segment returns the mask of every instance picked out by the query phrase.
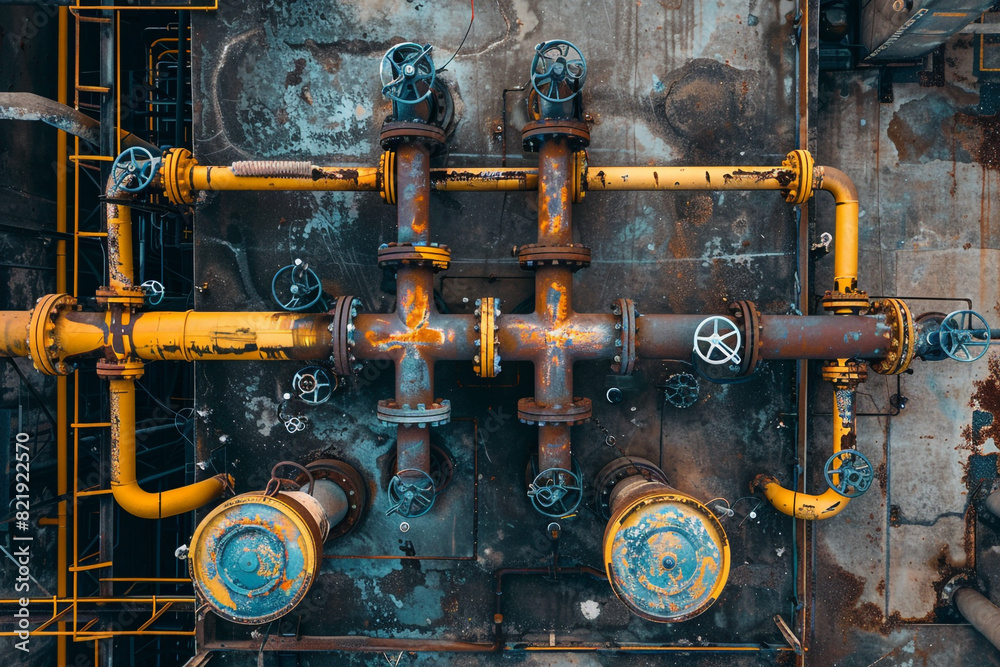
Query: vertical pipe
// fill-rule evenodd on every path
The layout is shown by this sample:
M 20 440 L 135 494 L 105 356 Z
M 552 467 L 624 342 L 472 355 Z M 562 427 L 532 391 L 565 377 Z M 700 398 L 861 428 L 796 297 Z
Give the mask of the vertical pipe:
M 966 587 L 957 589 L 953 594 L 952 598 L 962 616 L 989 640 L 996 648 L 1000 649 L 1000 609 L 977 591 L 971 588 Z
M 544 245 L 565 245 L 572 242 L 572 214 L 569 183 L 572 170 L 572 154 L 565 138 L 550 138 L 543 143 L 540 151 L 538 175 L 538 243 Z
M 186 86 L 187 36 L 189 29 L 189 11 L 179 10 L 178 15 L 178 40 L 176 84 L 175 128 L 174 147 L 180 147 L 185 146 L 184 125 L 186 98 Z
M 430 202 L 429 149 L 420 142 L 403 142 L 397 149 L 396 165 L 397 175 L 397 190 L 398 242 L 425 245 L 430 242 Z M 412 266 L 400 265 L 397 271 L 397 316 L 406 330 L 414 334 L 428 326 L 435 309 L 433 295 L 434 287 L 433 268 L 429 266 Z M 420 404 L 428 406 L 434 401 L 433 360 L 426 357 L 421 346 L 405 343 L 395 362 L 396 404 L 415 408 Z M 429 428 L 406 427 L 398 426 L 397 431 L 397 470 L 415 469 L 430 472 L 430 441 Z
M 538 178 L 538 245 L 567 245 L 572 243 L 572 205 L 570 191 L 570 181 L 572 170 L 572 155 L 566 138 L 547 139 L 540 148 Z M 572 270 L 563 266 L 544 266 L 536 268 L 535 280 L 536 304 L 534 317 L 542 331 L 555 332 L 572 317 Z M 565 406 L 573 401 L 573 358 L 564 353 L 559 345 L 552 345 L 535 360 L 535 402 L 543 406 Z M 570 427 L 566 425 L 544 425 L 538 429 L 539 471 L 555 468 L 572 470 Z
M 68 491 L 68 384 L 66 376 L 58 376 L 56 391 L 57 407 L 56 443 L 57 453 L 57 495 L 63 498 Z M 57 139 L 56 231 L 64 235 L 67 230 L 67 167 L 68 159 L 67 134 L 59 130 Z M 57 101 L 64 105 L 68 103 L 68 7 L 59 7 L 58 12 Z M 57 530 L 57 596 L 65 599 L 67 591 L 67 501 L 59 501 L 57 508 L 58 525 Z M 67 288 L 67 242 L 60 237 L 56 246 L 56 293 L 65 293 Z M 62 634 L 67 626 L 61 621 L 57 627 L 57 664 L 67 664 L 67 650 L 66 637 Z
M 107 234 L 109 282 L 109 286 L 119 293 L 133 291 L 133 262 L 131 210 L 128 206 L 109 202 L 106 206 L 107 214 Z M 121 197 L 124 193 L 115 188 L 110 177 L 106 192 L 108 197 Z
M 798 0 L 797 8 L 801 13 L 799 20 L 801 28 L 797 43 L 796 62 L 797 122 L 797 148 L 812 151 L 809 135 L 810 115 L 810 45 L 815 43 L 812 38 L 812 22 L 810 16 L 810 4 L 817 0 Z M 796 598 L 792 607 L 792 618 L 796 617 L 796 606 L 801 605 L 800 641 L 806 645 L 809 614 L 808 604 L 801 604 L 809 598 L 807 572 L 809 572 L 808 524 L 793 519 L 793 542 L 796 548 L 793 557 L 799 559 L 797 564 L 801 579 L 794 584 Z M 810 245 L 809 230 L 811 197 L 808 203 L 798 206 L 797 267 L 799 281 L 798 310 L 803 315 L 809 315 L 811 286 L 810 281 Z M 797 392 L 797 451 L 802 471 L 808 469 L 808 424 L 809 360 L 799 360 L 796 364 Z M 803 473 L 795 483 L 797 489 L 804 493 L 806 481 Z
M 419 143 L 402 143 L 397 150 L 396 162 L 397 178 L 397 189 L 398 243 L 429 244 L 429 204 L 430 200 L 429 151 L 427 147 Z

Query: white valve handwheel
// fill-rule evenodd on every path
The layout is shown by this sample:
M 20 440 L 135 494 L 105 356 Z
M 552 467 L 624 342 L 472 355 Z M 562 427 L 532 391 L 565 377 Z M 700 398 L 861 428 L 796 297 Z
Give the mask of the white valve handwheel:
M 694 337 L 694 351 L 705 362 L 714 365 L 721 365 L 729 363 L 739 364 L 741 360 L 739 354 L 739 349 L 741 345 L 741 334 L 735 323 L 727 317 L 721 316 L 711 316 L 702 321 L 697 327 Z

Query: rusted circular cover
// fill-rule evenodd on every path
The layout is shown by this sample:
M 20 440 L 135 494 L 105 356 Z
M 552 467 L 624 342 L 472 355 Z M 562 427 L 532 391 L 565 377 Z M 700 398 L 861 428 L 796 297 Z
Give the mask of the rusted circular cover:
M 353 353 L 355 331 L 353 321 L 361 307 L 360 300 L 350 295 L 336 298 L 335 306 L 330 312 L 333 317 L 328 329 L 332 334 L 332 341 L 331 360 L 335 373 L 340 376 L 346 376 L 355 375 L 362 367 Z
M 526 269 L 549 265 L 556 266 L 567 266 L 574 270 L 587 267 L 591 262 L 591 249 L 581 244 L 551 245 L 526 244 L 518 248 L 518 257 L 521 268 Z
M 637 615 L 656 622 L 677 622 L 697 616 L 714 603 L 726 584 L 730 565 L 730 550 L 724 530 L 712 512 L 702 504 L 684 495 L 660 490 L 649 494 L 645 494 L 615 510 L 606 530 L 604 540 L 604 557 L 608 578 L 616 595 Z
M 251 493 L 232 498 L 211 512 L 194 531 L 189 559 L 189 571 L 197 591 L 216 614 L 229 621 L 245 624 L 266 623 L 287 614 L 304 598 L 318 573 L 322 555 L 320 528 L 304 507 L 283 492 L 272 497 L 259 493 Z
M 590 129 L 586 122 L 564 119 L 543 119 L 530 122 L 525 125 L 522 132 L 522 142 L 524 150 L 528 152 L 538 152 L 541 142 L 548 138 L 556 138 L 560 137 L 569 139 L 572 150 L 578 150 L 588 147 L 590 140 Z

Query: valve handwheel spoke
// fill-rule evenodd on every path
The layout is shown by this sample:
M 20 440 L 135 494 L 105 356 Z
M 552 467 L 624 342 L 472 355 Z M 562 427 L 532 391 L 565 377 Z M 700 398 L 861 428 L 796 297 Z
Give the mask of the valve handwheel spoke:
M 292 312 L 301 312 L 313 307 L 321 300 L 323 293 L 322 284 L 317 274 L 304 262 L 300 259 L 296 259 L 294 264 L 283 267 L 274 276 L 272 280 L 272 296 L 274 300 L 282 309 Z
M 971 362 L 977 360 L 986 354 L 991 343 L 991 330 L 984 317 L 975 311 L 967 310 L 959 310 L 948 315 L 942 320 L 938 333 L 938 339 L 941 349 L 948 357 L 961 362 Z
M 391 47 L 383 56 L 380 71 L 382 86 L 382 94 L 391 100 L 398 103 L 412 105 L 422 102 L 431 95 L 436 76 L 434 65 L 430 55 L 432 48 L 429 44 L 424 46 L 410 42 L 406 42 Z M 426 88 L 422 94 L 417 84 L 424 84 Z
M 331 380 L 331 375 L 323 368 L 316 366 L 309 366 L 297 372 L 293 378 L 292 385 L 301 400 L 310 405 L 319 405 L 327 402 L 331 397 L 333 392 L 337 387 L 336 375 Z
M 874 469 L 869 460 L 857 450 L 845 449 L 832 455 L 827 461 L 824 467 L 824 476 L 830 488 L 840 495 L 847 498 L 855 498 L 861 496 L 869 489 L 874 478 Z
M 386 516 L 396 513 L 407 518 L 415 518 L 427 513 L 433 506 L 436 494 L 436 488 L 433 479 L 428 473 L 418 469 L 402 469 L 389 481 L 388 494 L 391 505 L 386 512 Z
M 585 83 L 587 70 L 585 58 L 576 46 L 566 40 L 555 40 L 539 43 L 535 48 L 535 54 L 531 67 L 531 85 L 540 98 L 552 103 L 563 103 L 572 100 L 579 92 Z M 560 91 L 560 85 L 566 83 L 566 89 Z
M 557 518 L 563 517 L 576 511 L 582 499 L 583 493 L 580 471 L 572 471 L 560 468 L 551 468 L 538 473 L 529 485 L 527 494 L 538 512 L 547 516 Z
M 115 160 L 112 166 L 111 173 L 113 174 L 115 186 L 126 192 L 139 193 L 146 189 L 152 182 L 158 173 L 161 163 L 161 159 L 156 157 L 146 148 L 139 146 L 134 146 L 122 152 Z
M 705 362 L 714 365 L 721 365 L 729 363 L 739 364 L 741 360 L 739 353 L 742 340 L 739 329 L 733 321 L 723 316 L 711 316 L 702 321 L 697 327 L 694 337 L 694 351 Z M 724 341 L 736 336 L 731 345 Z M 711 328 L 712 333 L 707 335 L 704 332 Z M 723 333 L 719 333 L 721 326 Z

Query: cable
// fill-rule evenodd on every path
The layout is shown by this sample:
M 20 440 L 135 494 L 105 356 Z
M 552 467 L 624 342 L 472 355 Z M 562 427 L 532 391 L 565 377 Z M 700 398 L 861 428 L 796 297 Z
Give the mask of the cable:
M 471 17 L 470 22 L 465 34 L 462 39 L 459 46 L 454 53 L 444 65 L 436 70 L 435 73 L 439 73 L 443 72 L 459 53 L 465 42 L 471 30 L 474 20 L 474 0 L 470 0 L 471 8 Z

